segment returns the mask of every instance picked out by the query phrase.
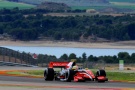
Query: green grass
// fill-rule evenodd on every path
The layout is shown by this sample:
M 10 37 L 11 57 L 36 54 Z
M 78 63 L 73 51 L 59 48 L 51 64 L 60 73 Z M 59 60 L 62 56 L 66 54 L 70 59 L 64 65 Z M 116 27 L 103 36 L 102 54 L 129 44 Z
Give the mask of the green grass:
M 113 80 L 124 81 L 135 81 L 135 73 L 131 73 L 117 72 L 107 72 L 107 78 L 108 76 L 109 80 Z
M 112 6 L 117 8 L 124 9 L 135 9 L 135 4 L 133 3 L 129 3 L 117 2 L 112 2 L 112 4 L 111 2 Z
M 109 2 L 133 2 L 135 0 L 109 0 Z
M 11 9 L 17 7 L 20 9 L 28 9 L 36 7 L 35 5 L 25 4 L 23 3 L 11 2 L 4 0 L 0 0 L 0 9 L 7 8 L 7 9 Z M 109 0 L 111 3 L 113 8 L 114 7 L 122 9 L 123 8 L 124 10 L 124 8 L 128 9 L 132 9 L 135 10 L 135 4 L 133 3 L 129 3 L 134 1 L 132 0 Z M 72 10 L 79 9 L 84 10 L 89 9 L 93 9 L 97 10 L 107 8 L 107 6 L 72 6 L 72 8 L 71 6 Z
M 121 6 L 115 5 L 115 7 L 122 9 L 130 9 L 135 10 L 135 5 L 133 6 Z
M 44 71 L 42 70 L 31 70 L 27 72 L 28 74 L 33 75 L 39 75 L 43 76 Z
M 107 6 L 94 6 L 90 7 L 80 6 L 82 7 L 76 6 L 72 6 L 72 8 L 71 6 L 72 10 L 78 9 L 82 10 L 93 9 L 97 10 L 107 8 Z M 116 8 L 123 9 L 131 9 L 135 10 L 135 5 L 117 5 L 119 4 L 115 5 L 115 4 L 111 6 Z
M 28 9 L 36 7 L 36 6 L 28 4 L 21 3 L 11 2 L 4 0 L 0 0 L 0 9 L 7 8 L 7 9 L 11 9 L 17 7 L 20 9 Z M 135 4 L 131 2 L 135 1 L 133 0 L 108 0 L 112 3 L 112 7 L 114 7 L 122 9 L 122 8 L 125 9 L 123 8 L 130 9 L 135 9 Z M 107 6 L 73 6 L 71 7 L 73 10 L 78 9 L 84 10 L 87 9 L 93 9 L 97 10 L 107 8 Z
M 126 71 L 127 72 L 122 71 L 124 72 L 120 71 L 121 72 L 117 71 L 115 72 L 111 71 L 113 72 L 107 71 L 106 71 L 108 79 L 110 80 L 123 81 L 135 81 L 135 73 Z M 30 71 L 20 72 L 16 72 L 18 71 L 12 72 L 7 72 L 10 74 L 16 74 L 23 75 L 37 76 L 41 76 L 42 78 L 44 71 L 42 70 L 28 70 Z M 95 74 L 97 70 L 92 70 L 94 74 Z M 25 73 L 26 74 L 24 74 L 24 73 Z
M 17 7 L 20 9 L 25 9 L 34 8 L 36 6 L 33 5 L 21 3 L 11 2 L 3 0 L 0 0 L 0 9 L 7 8 L 7 9 L 11 9 Z
M 44 71 L 42 70 L 28 70 L 26 71 L 14 71 L 6 73 L 9 74 L 22 75 L 35 75 L 33 76 L 38 75 L 42 76 Z
M 13 72 L 9 72 L 6 74 L 11 74 L 20 75 L 23 73 L 21 72 L 15 71 Z
M 124 9 L 131 9 L 135 10 L 135 3 L 131 3 L 134 1 L 132 0 L 109 0 L 111 4 L 110 6 L 115 8 Z M 73 6 L 71 7 L 73 10 L 78 9 L 84 10 L 87 9 L 93 9 L 97 10 L 106 8 L 109 6 Z

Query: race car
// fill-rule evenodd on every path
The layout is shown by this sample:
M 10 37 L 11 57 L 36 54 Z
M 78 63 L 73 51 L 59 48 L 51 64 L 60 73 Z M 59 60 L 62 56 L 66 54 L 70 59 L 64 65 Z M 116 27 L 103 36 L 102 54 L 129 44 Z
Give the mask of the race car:
M 49 63 L 49 67 L 44 70 L 44 79 L 47 81 L 57 80 L 71 82 L 72 80 L 76 82 L 81 81 L 87 81 L 85 80 L 94 81 L 103 82 L 108 81 L 108 78 L 106 78 L 106 74 L 105 70 L 101 69 L 96 72 L 96 75 L 94 75 L 94 73 L 90 70 L 86 68 L 84 69 L 80 68 L 75 64 L 77 63 L 73 61 L 71 62 L 51 62 Z M 61 70 L 59 71 L 54 71 L 54 68 L 57 67 L 61 68 Z

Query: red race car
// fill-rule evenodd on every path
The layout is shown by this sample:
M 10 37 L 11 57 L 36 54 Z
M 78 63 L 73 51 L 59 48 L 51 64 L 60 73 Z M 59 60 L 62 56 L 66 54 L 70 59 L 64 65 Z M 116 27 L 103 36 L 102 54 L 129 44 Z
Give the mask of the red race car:
M 44 70 L 44 79 L 47 81 L 56 80 L 65 81 L 69 82 L 73 80 L 74 81 L 76 82 L 81 81 L 87 81 L 85 80 L 94 81 L 103 82 L 108 81 L 108 78 L 106 78 L 106 74 L 105 70 L 101 70 L 103 69 L 97 71 L 95 76 L 94 74 L 91 70 L 87 69 L 78 68 L 78 65 L 77 67 L 76 62 L 72 61 L 74 62 L 51 62 L 49 63 L 49 67 Z M 54 71 L 54 67 L 59 67 L 62 69 L 59 71 Z

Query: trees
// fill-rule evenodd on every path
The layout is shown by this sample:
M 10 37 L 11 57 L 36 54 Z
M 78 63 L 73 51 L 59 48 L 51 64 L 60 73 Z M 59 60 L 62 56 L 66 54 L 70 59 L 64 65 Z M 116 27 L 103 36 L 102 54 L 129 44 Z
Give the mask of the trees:
M 96 37 L 95 40 L 98 38 L 104 38 L 108 40 L 116 41 L 123 40 L 134 40 L 135 38 L 135 34 L 134 36 L 135 30 L 135 25 L 134 21 L 135 16 L 132 16 L 128 15 L 116 17 L 103 15 L 99 16 L 100 15 L 88 16 L 78 16 L 80 15 L 74 16 L 59 17 L 55 16 L 46 16 L 43 14 L 49 12 L 49 11 L 42 9 L 36 9 L 20 10 L 17 8 L 12 9 L 14 10 L 6 9 L 0 10 L 0 29 L 2 30 L 1 34 L 4 33 L 6 33 L 13 35 L 13 33 L 11 34 L 12 30 L 17 31 L 14 33 L 23 32 L 25 31 L 23 30 L 33 30 L 32 31 L 28 31 L 29 33 L 31 32 L 32 35 L 35 35 L 35 31 L 38 35 L 37 36 L 42 34 L 43 37 L 54 38 L 52 39 L 59 40 L 76 41 L 78 41 L 81 36 L 83 35 L 87 38 L 86 39 L 90 36 L 94 36 Z M 19 36 L 15 39 L 25 40 L 24 39 L 20 39 Z M 26 36 L 22 36 L 21 38 L 25 38 L 26 41 Z M 28 40 L 33 40 L 33 38 L 29 38 Z M 23 34 L 21 35 L 25 35 L 27 34 Z M 36 29 L 34 30 L 31 29 Z M 39 37 L 35 38 L 36 39 Z
M 95 62 L 99 59 L 95 56 L 91 55 L 88 57 L 88 61 L 91 62 Z
M 130 63 L 135 63 L 135 53 L 133 53 L 131 54 Z
M 0 34 L 3 34 L 4 30 L 3 32 L 3 25 L 0 24 Z
M 87 58 L 85 51 L 82 55 L 82 59 L 84 63 L 87 59 Z
M 135 33 L 134 35 L 135 31 L 135 23 L 132 23 L 127 26 L 128 34 L 129 35 L 131 40 L 135 40 Z
M 67 54 L 64 54 L 59 58 L 66 61 L 68 60 L 68 55 Z
M 127 32 L 123 37 L 124 40 L 130 40 L 130 37 Z
M 65 40 L 70 40 L 70 32 L 66 31 L 62 33 L 62 38 Z
M 76 57 L 77 59 L 76 54 L 72 53 L 69 55 L 69 60 L 74 59 L 76 59 Z
M 20 40 L 26 40 L 24 41 L 31 40 L 36 40 L 38 37 L 38 32 L 34 29 L 25 29 L 17 28 L 15 29 L 10 31 L 10 34 L 14 37 Z
M 119 52 L 118 55 L 110 56 L 99 56 L 89 55 L 87 58 L 85 51 L 82 55 L 82 56 L 77 57 L 75 53 L 72 53 L 68 56 L 67 54 L 63 54 L 60 58 L 55 57 L 57 56 L 52 55 L 42 54 L 38 54 L 38 58 L 37 59 L 33 59 L 32 57 L 32 53 L 28 53 L 24 52 L 16 51 L 6 48 L 2 47 L 0 47 L 0 55 L 9 56 L 9 61 L 10 59 L 10 57 L 14 57 L 15 59 L 15 63 L 17 59 L 19 59 L 26 62 L 27 63 L 34 64 L 38 63 L 40 64 L 44 64 L 44 63 L 46 64 L 52 61 L 71 61 L 71 59 L 76 59 L 77 61 L 77 63 L 99 63 L 100 65 L 100 62 L 109 63 L 111 64 L 116 63 L 118 64 L 119 62 L 119 60 L 125 60 L 123 61 L 127 64 L 128 63 L 133 63 L 131 64 L 135 63 L 135 53 L 133 53 L 130 55 L 129 53 L 125 52 Z
M 54 37 L 55 40 L 61 40 L 62 36 L 60 32 L 55 32 L 53 37 Z
M 125 52 L 122 52 L 118 53 L 118 59 L 121 60 L 121 59 L 125 61 L 123 62 L 129 63 L 130 61 L 130 57 L 129 53 Z

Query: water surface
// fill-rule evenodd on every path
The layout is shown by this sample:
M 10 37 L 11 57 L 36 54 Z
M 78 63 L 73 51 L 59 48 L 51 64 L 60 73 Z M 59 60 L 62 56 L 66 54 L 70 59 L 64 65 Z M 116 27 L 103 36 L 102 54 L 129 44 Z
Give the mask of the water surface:
M 59 58 L 59 57 L 64 54 L 71 55 L 69 54 L 74 53 L 78 56 L 76 57 L 83 56 L 81 55 L 85 52 L 87 56 L 91 55 L 96 56 L 103 56 L 107 55 L 106 56 L 110 55 L 111 56 L 116 55 L 120 52 L 127 52 L 131 55 L 133 53 L 135 53 L 135 50 L 129 49 L 101 49 L 97 48 L 99 49 L 95 48 L 78 48 L 62 47 L 35 47 L 19 46 L 2 46 L 4 47 L 18 51 L 23 52 L 23 51 L 27 53 L 31 53 L 42 54 L 53 55 Z

